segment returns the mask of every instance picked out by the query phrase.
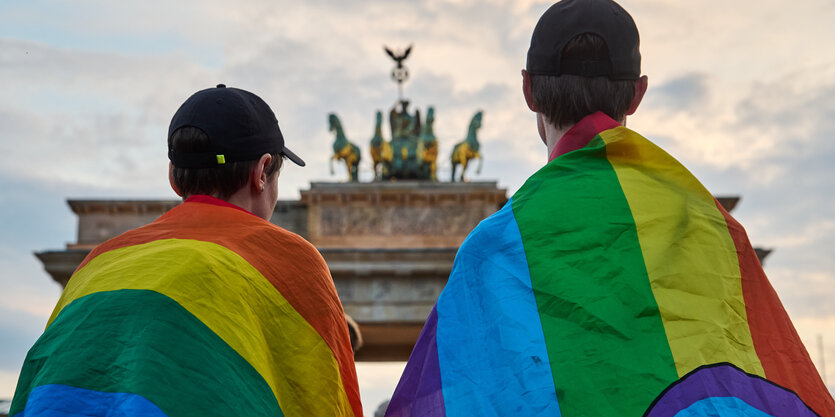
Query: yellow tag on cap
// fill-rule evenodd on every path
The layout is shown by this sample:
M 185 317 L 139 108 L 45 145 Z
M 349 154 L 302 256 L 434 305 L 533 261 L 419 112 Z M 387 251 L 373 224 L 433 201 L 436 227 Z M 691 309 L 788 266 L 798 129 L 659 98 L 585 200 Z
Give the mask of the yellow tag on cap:
M 217 156 L 216 154 L 217 162 L 220 165 L 225 164 L 225 156 L 221 154 L 218 154 Z

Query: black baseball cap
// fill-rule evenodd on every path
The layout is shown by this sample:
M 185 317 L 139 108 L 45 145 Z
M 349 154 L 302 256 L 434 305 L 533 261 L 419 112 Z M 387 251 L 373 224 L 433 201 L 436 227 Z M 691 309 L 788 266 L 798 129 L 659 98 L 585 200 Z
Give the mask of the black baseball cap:
M 549 8 L 541 17 L 534 30 L 527 56 L 527 72 L 534 75 L 561 75 L 566 74 L 590 77 L 606 76 L 614 80 L 637 80 L 640 76 L 640 59 L 638 30 L 631 16 L 622 7 L 612 0 L 562 0 Z M 608 60 L 570 60 L 562 59 L 561 54 L 568 41 L 586 32 L 600 36 L 605 42 L 609 52 Z
M 168 156 L 174 166 L 180 168 L 208 168 L 232 162 L 256 160 L 266 153 L 283 155 L 299 166 L 304 166 L 305 162 L 286 147 L 276 117 L 266 102 L 253 93 L 238 88 L 228 88 L 222 83 L 215 87 L 196 92 L 183 103 L 172 118 L 168 134 Z M 189 152 L 174 152 L 171 139 L 174 132 L 181 127 L 195 127 L 207 135 L 212 147 L 210 151 L 201 153 Z

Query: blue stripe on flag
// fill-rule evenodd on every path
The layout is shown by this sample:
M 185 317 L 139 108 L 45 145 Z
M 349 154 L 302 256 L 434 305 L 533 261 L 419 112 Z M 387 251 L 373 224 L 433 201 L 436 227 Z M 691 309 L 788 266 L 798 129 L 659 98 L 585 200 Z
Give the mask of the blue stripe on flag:
M 541 324 L 519 229 L 513 214 L 511 200 L 498 212 L 480 223 L 459 249 L 449 280 L 437 303 L 437 341 L 446 415 L 560 416 L 555 389 Z
M 136 394 L 101 392 L 55 384 L 37 386 L 31 393 L 23 411 L 14 417 L 36 416 L 43 417 L 134 417 L 140 416 L 155 417 L 162 417 L 166 416 L 158 407 L 146 399 Z
M 696 402 L 689 406 L 685 409 L 675 414 L 675 417 L 719 417 L 728 416 L 751 417 L 771 417 L 771 415 L 757 409 L 740 399 L 735 397 L 709 397 Z

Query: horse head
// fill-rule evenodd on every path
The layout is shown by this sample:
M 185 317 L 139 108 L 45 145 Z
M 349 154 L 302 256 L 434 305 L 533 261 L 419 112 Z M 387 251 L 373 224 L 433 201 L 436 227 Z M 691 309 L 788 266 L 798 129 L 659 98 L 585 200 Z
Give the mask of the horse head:
M 434 120 L 434 107 L 428 107 L 426 118 L 421 128 L 420 137 L 425 142 L 431 142 L 435 141 L 435 137 L 433 128 Z
M 376 123 L 375 128 L 374 135 L 371 140 L 371 147 L 377 147 L 381 146 L 384 141 L 382 134 L 382 126 L 383 116 L 381 111 L 376 111 Z
M 473 129 L 477 129 L 481 128 L 482 124 L 483 111 L 478 111 L 473 117 L 470 124 L 470 128 Z
M 483 111 L 478 111 L 473 117 L 471 121 L 466 140 L 469 144 L 470 148 L 475 152 L 479 152 L 480 145 L 477 136 L 477 130 L 481 128 L 482 124 Z
M 329 131 L 332 132 L 337 131 L 337 135 L 342 130 L 341 123 L 338 117 L 335 113 L 329 113 L 328 117 Z

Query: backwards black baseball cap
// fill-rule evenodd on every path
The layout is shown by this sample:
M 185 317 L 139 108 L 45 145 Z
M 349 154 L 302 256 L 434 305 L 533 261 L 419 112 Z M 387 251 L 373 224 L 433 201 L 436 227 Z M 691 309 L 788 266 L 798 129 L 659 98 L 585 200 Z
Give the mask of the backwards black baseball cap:
M 168 156 L 173 165 L 178 168 L 208 168 L 225 164 L 231 162 L 256 160 L 266 153 L 283 155 L 299 166 L 304 166 L 305 162 L 285 146 L 284 139 L 273 111 L 261 98 L 250 92 L 235 88 L 227 88 L 223 83 L 216 87 L 199 91 L 187 99 L 176 112 L 171 121 L 168 134 Z M 207 135 L 211 144 L 211 150 L 204 152 L 174 152 L 171 137 L 176 130 L 183 127 L 195 127 Z
M 534 75 L 553 75 L 557 76 L 565 74 L 589 77 L 605 76 L 614 80 L 637 80 L 640 76 L 639 34 L 633 19 L 622 7 L 612 0 L 562 0 L 549 8 L 539 20 L 534 30 L 527 56 L 527 72 Z M 562 52 L 567 43 L 577 36 L 586 33 L 590 33 L 601 37 L 605 42 L 609 52 L 609 59 L 597 60 L 571 60 L 562 58 Z

